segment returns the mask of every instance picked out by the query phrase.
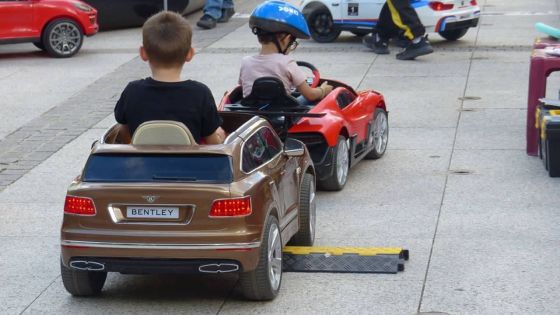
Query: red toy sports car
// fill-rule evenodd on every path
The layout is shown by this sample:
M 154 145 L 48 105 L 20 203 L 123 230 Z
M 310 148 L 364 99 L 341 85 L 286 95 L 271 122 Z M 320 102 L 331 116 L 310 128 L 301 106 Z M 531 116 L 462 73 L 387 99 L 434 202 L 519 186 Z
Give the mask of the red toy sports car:
M 0 2 L 0 44 L 31 42 L 37 47 L 48 52 L 51 56 L 60 58 L 73 56 L 79 51 L 83 43 L 84 36 L 91 36 L 97 33 L 98 29 L 97 18 L 97 10 L 84 2 L 76 0 L 43 0 L 21 1 L 9 0 Z
M 335 80 L 327 80 L 335 89 L 315 105 L 300 105 L 294 97 L 295 93 L 287 94 L 280 79 L 272 77 L 264 77 L 255 81 L 251 94 L 244 99 L 240 85 L 225 95 L 219 106 L 220 110 L 246 112 L 267 117 L 281 137 L 290 137 L 300 140 L 306 144 L 316 167 L 318 187 L 324 190 L 342 190 L 347 180 L 348 170 L 362 159 L 378 159 L 384 154 L 388 141 L 388 117 L 384 98 L 380 93 L 370 90 L 357 92 L 351 87 Z M 298 65 L 309 68 L 313 73 L 313 78 L 308 80 L 313 88 L 324 81 L 315 67 L 307 62 L 298 62 Z M 288 135 L 282 135 L 282 130 L 288 130 Z

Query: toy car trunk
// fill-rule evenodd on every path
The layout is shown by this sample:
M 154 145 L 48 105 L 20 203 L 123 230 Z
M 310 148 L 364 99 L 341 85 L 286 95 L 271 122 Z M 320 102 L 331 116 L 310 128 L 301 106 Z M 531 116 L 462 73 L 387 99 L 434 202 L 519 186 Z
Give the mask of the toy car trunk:
M 542 158 L 543 162 L 551 177 L 560 177 L 560 101 L 554 100 L 540 99 L 541 103 L 537 109 L 536 113 L 537 129 L 539 129 L 540 136 L 539 147 L 539 156 Z

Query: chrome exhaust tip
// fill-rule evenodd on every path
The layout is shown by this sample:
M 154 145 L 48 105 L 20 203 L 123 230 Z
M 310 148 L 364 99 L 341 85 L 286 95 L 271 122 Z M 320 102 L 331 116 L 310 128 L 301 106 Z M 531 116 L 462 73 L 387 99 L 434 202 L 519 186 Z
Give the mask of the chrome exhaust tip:
M 239 265 L 231 263 L 222 263 L 220 264 L 208 264 L 199 266 L 199 272 L 204 273 L 210 273 L 214 274 L 221 273 L 225 273 L 234 272 L 239 270 Z
M 90 261 L 74 260 L 76 261 L 71 261 L 69 264 L 73 269 L 85 271 L 104 271 L 105 269 L 105 265 L 101 263 Z

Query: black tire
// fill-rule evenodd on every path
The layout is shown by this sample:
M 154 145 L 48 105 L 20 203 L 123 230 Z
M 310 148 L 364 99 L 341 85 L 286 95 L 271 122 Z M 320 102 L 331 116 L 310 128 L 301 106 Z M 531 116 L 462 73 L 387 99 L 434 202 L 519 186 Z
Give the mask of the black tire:
M 350 158 L 349 149 L 345 137 L 339 134 L 337 145 L 334 150 L 334 154 L 333 159 L 331 175 L 325 179 L 320 181 L 320 185 L 321 189 L 329 191 L 339 191 L 343 189 L 345 185 L 347 180 L 350 163 Z M 345 153 L 345 156 L 340 155 Z
M 457 29 L 445 31 L 440 31 L 439 34 L 441 36 L 447 40 L 452 41 L 453 41 L 457 40 L 461 38 L 467 33 L 468 29 L 469 28 L 460 28 L 462 29 Z
M 370 151 L 366 154 L 365 159 L 377 159 L 381 158 L 384 154 L 386 150 L 388 141 L 389 129 L 387 113 L 386 111 L 378 107 L 374 113 L 375 117 L 370 125 L 370 129 L 368 135 L 368 146 L 372 147 Z M 376 128 L 382 127 L 382 130 L 376 129 Z
M 368 35 L 370 33 L 372 33 L 372 30 L 351 30 L 353 31 L 349 31 L 353 34 L 359 37 L 362 37 Z
M 61 274 L 64 287 L 68 292 L 74 296 L 94 296 L 100 293 L 106 280 L 107 272 L 97 271 L 87 271 L 75 270 L 65 267 L 61 261 Z
M 280 230 L 278 221 L 274 216 L 270 215 L 267 220 L 264 231 L 258 265 L 255 270 L 247 272 L 241 273 L 239 279 L 242 290 L 245 297 L 250 300 L 263 301 L 273 300 L 277 296 L 281 286 L 282 274 L 282 243 Z M 271 268 L 276 268 L 276 273 L 279 277 L 276 283 L 271 275 Z M 272 255 L 276 264 L 274 267 L 269 260 L 269 251 L 273 250 Z M 272 244 L 269 243 L 270 236 L 273 236 Z M 271 249 L 270 246 L 277 247 Z
M 39 49 L 45 51 L 45 48 L 43 44 L 41 43 L 43 42 L 33 42 L 33 45 Z
M 80 49 L 83 43 L 84 34 L 81 28 L 77 23 L 70 19 L 62 18 L 53 21 L 49 23 L 43 32 L 42 37 L 42 44 L 47 52 L 53 57 L 60 58 L 67 58 L 76 54 Z
M 321 43 L 325 43 L 334 41 L 341 34 L 341 30 L 335 28 L 332 17 L 328 9 L 324 8 L 320 8 L 312 11 L 307 17 L 307 21 L 312 38 L 316 41 Z
M 289 245 L 298 246 L 312 246 L 314 242 L 315 236 L 316 211 L 315 204 L 315 180 L 313 175 L 309 174 L 305 174 L 302 183 L 299 200 L 299 230 L 292 238 Z

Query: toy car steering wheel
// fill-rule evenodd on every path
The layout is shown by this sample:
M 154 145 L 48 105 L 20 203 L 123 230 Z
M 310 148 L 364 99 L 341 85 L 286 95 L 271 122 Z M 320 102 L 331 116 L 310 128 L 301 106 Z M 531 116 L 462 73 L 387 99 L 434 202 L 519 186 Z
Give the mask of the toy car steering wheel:
M 313 88 L 317 87 L 319 84 L 320 78 L 320 74 L 317 68 L 311 64 L 307 62 L 301 61 L 297 61 L 297 64 L 298 66 L 307 68 L 311 70 L 313 75 L 313 79 L 311 83 L 309 83 L 310 87 Z

